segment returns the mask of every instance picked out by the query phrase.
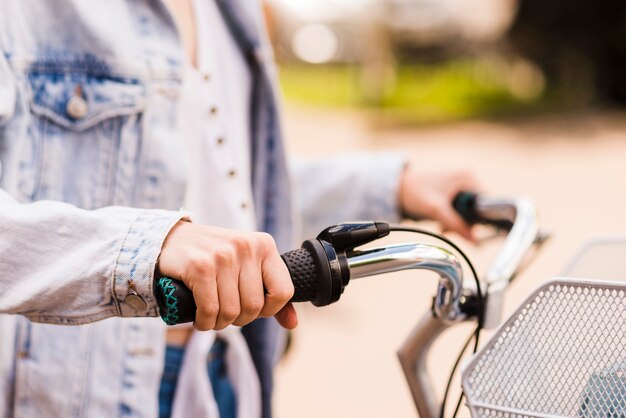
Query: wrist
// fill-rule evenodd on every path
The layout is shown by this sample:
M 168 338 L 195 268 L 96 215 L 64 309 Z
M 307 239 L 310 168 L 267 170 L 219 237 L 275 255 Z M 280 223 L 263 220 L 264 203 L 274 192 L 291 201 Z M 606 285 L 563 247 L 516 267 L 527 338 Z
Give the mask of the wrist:
M 155 264 L 155 268 L 154 277 L 159 278 L 168 275 L 164 274 L 161 267 L 162 255 L 170 250 L 172 246 L 175 246 L 179 236 L 183 233 L 184 229 L 191 224 L 191 220 L 188 218 L 182 218 L 176 223 L 171 227 L 162 243 L 161 249 L 157 257 Z

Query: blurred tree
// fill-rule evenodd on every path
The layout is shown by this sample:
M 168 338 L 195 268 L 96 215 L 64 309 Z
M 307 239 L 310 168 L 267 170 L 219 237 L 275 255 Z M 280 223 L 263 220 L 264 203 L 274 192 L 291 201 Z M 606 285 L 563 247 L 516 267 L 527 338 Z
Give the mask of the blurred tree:
M 582 93 L 584 97 L 590 96 L 594 98 L 615 103 L 626 104 L 626 2 L 622 0 L 521 0 L 517 17 L 508 35 L 513 48 L 519 53 L 536 62 L 544 71 L 549 85 L 569 93 Z

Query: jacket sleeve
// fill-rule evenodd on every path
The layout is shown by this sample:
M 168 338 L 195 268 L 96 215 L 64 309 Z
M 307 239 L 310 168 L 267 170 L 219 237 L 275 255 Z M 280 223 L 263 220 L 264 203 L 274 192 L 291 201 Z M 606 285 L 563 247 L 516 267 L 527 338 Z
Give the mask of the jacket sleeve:
M 24 204 L 18 202 L 4 190 L 0 189 L 0 313 L 21 314 L 36 322 L 63 324 L 81 324 L 115 316 L 157 316 L 157 309 L 152 290 L 152 286 L 155 264 L 165 237 L 173 225 L 186 215 L 177 212 L 111 207 L 90 211 L 59 202 L 46 201 Z M 0 45 L 0 126 L 11 118 L 14 112 L 16 87 L 13 74 Z
M 345 221 L 364 220 L 380 220 L 395 222 L 401 217 L 398 205 L 398 191 L 400 176 L 406 165 L 406 160 L 400 155 L 391 153 L 385 154 L 356 153 L 347 155 L 311 160 L 294 160 L 291 165 L 294 184 L 294 196 L 297 208 L 301 216 L 302 238 L 307 239 L 314 237 L 323 229 L 331 225 Z
M 82 324 L 114 316 L 157 316 L 157 311 L 152 289 L 155 266 L 162 244 L 171 227 L 186 215 L 181 213 L 159 210 L 149 210 L 120 207 L 108 207 L 96 210 L 83 210 L 62 202 L 42 201 L 22 205 L 4 191 L 0 190 L 0 312 L 23 315 L 36 322 L 63 324 Z

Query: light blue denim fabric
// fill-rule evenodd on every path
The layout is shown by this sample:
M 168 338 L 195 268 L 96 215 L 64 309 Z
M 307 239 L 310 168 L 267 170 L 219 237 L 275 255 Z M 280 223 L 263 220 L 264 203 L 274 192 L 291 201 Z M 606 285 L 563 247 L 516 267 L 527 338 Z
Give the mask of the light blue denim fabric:
M 165 235 L 184 214 L 179 211 L 185 188 L 185 163 L 175 119 L 181 74 L 182 50 L 173 20 L 161 0 L 0 0 L 0 272 L 0 313 L 17 315 L 0 315 L 0 417 L 157 417 L 157 397 L 164 356 L 164 326 L 157 316 L 152 290 L 154 267 Z M 293 247 L 292 209 L 275 94 L 275 72 L 260 17 L 259 3 L 251 0 L 216 0 L 248 59 L 255 82 L 251 125 L 255 206 L 261 229 L 273 234 L 282 250 Z M 308 164 L 306 174 L 297 178 L 318 179 L 308 184 L 307 196 L 331 196 L 338 204 L 332 208 L 304 198 L 304 214 L 314 214 L 315 225 L 358 217 L 396 218 L 396 182 L 403 163 L 401 158 L 361 160 L 354 166 L 360 175 L 335 177 L 322 166 L 317 170 Z M 342 187 L 365 191 L 370 184 L 382 184 L 375 213 L 342 202 Z M 260 353 L 269 353 L 255 360 L 262 376 L 266 406 L 271 392 L 271 374 L 266 371 L 272 352 L 261 349 Z M 128 295 L 138 295 L 146 306 L 127 303 Z M 248 340 L 271 346 L 271 341 L 252 334 Z M 77 97 L 81 108 L 69 106 Z

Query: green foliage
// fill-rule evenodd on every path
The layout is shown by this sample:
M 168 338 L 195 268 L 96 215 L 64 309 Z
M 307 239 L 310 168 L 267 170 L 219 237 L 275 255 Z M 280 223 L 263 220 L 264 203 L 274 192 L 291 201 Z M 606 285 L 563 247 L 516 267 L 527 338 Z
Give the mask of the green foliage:
M 356 107 L 374 110 L 378 113 L 410 123 L 442 122 L 460 119 L 506 115 L 526 112 L 544 104 L 543 81 L 541 74 L 531 67 L 494 60 L 465 60 L 434 64 L 403 64 L 396 69 L 395 79 L 388 83 L 390 87 L 376 100 L 371 100 L 372 94 L 367 91 L 368 86 L 361 82 L 360 67 L 345 65 L 311 66 L 299 65 L 282 67 L 280 80 L 287 100 L 329 107 Z
M 359 71 L 357 66 L 329 66 L 307 65 L 297 65 L 295 66 L 283 66 L 280 70 L 280 80 L 283 93 L 287 99 L 310 104 L 333 107 L 358 106 L 362 104 L 362 93 L 359 87 Z

